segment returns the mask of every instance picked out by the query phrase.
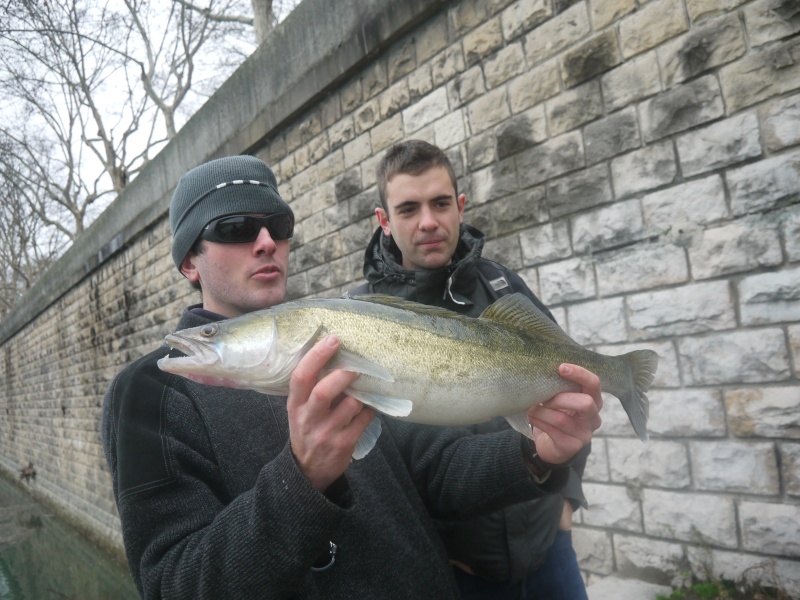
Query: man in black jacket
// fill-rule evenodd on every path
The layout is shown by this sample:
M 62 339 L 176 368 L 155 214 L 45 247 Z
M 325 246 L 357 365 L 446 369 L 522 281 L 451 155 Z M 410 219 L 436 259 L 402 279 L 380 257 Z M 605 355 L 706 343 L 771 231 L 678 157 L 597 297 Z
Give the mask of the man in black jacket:
M 501 295 L 514 292 L 524 293 L 552 320 L 552 315 L 515 272 L 480 256 L 485 238 L 480 231 L 462 223 L 466 197 L 458 193 L 454 169 L 447 155 L 437 147 L 419 140 L 410 140 L 391 147 L 379 163 L 377 177 L 381 206 L 375 210 L 380 225 L 365 252 L 364 272 L 367 282 L 349 294 L 377 293 L 393 295 L 477 317 Z M 466 521 L 439 521 L 437 525 L 447 548 L 464 599 L 515 599 L 580 600 L 587 596 L 572 547 L 570 530 L 573 510 L 586 503 L 580 486 L 589 446 L 576 457 L 571 467 L 567 484 L 561 493 L 516 505 Z M 500 431 L 508 427 L 503 418 L 471 427 L 474 433 Z
M 312 347 L 293 372 L 288 399 L 255 392 L 202 385 L 159 370 L 156 362 L 170 350 L 164 346 L 126 367 L 111 383 L 103 406 L 102 433 L 131 574 L 143 598 L 195 599 L 284 598 L 457 598 L 458 590 L 431 517 L 458 519 L 561 490 L 567 471 L 559 467 L 585 446 L 600 423 L 599 383 L 575 373 L 573 379 L 588 393 L 556 395 L 551 408 L 533 407 L 528 417 L 548 432 L 535 450 L 514 430 L 474 437 L 452 428 L 422 427 L 381 417 L 383 432 L 368 457 L 351 462 L 356 442 L 375 412 L 342 392 L 357 375 L 339 370 L 322 373 L 340 343 L 329 335 Z M 183 275 L 202 290 L 202 305 L 187 308 L 177 329 L 203 325 L 280 303 L 284 300 L 289 250 L 295 217 L 280 196 L 273 173 L 255 157 L 240 156 L 215 160 L 195 168 L 180 179 L 170 206 L 173 262 Z

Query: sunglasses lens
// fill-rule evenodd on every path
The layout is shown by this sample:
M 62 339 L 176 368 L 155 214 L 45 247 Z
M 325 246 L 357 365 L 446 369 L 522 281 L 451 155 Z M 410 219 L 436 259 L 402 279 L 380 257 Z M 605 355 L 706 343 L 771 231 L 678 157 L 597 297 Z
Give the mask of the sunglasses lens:
M 273 240 L 284 240 L 292 237 L 293 231 L 293 218 L 287 214 L 275 214 L 268 217 L 267 227 Z
M 254 241 L 257 237 L 261 226 L 259 222 L 251 217 L 241 216 L 235 216 L 218 220 L 215 225 L 214 229 L 216 236 L 220 241 L 230 243 L 236 243 Z
M 239 215 L 223 217 L 211 222 L 206 228 L 203 238 L 213 241 L 224 243 L 244 243 L 256 240 L 262 227 L 266 226 L 272 238 L 277 241 L 288 239 L 293 235 L 293 218 L 287 214 L 280 213 L 262 217 L 247 215 Z

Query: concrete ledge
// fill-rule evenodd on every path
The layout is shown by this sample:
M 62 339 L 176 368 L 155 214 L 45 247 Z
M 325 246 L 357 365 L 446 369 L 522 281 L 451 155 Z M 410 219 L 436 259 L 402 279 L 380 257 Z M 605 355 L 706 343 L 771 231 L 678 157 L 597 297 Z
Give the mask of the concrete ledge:
M 295 10 L 184 126 L 176 136 L 47 272 L 35 284 L 0 325 L 0 344 L 5 342 L 144 230 L 166 215 L 171 192 L 181 175 L 194 166 L 216 157 L 248 152 L 294 116 L 303 111 L 345 79 L 365 61 L 384 48 L 410 27 L 446 4 L 446 0 L 351 0 L 336 3 L 335 11 L 327 0 L 304 0 Z

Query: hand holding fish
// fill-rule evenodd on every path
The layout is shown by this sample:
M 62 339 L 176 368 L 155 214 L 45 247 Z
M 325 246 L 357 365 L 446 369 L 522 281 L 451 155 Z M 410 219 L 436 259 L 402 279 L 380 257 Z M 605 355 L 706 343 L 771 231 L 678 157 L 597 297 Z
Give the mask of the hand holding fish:
M 577 365 L 565 364 L 559 366 L 559 376 L 582 387 L 579 392 L 561 392 L 549 400 L 535 406 L 528 411 L 528 419 L 532 426 L 537 453 L 544 462 L 555 464 L 566 463 L 582 448 L 590 442 L 594 431 L 600 427 L 601 423 L 600 411 L 603 405 L 600 380 L 597 375 Z
M 287 404 L 291 449 L 301 471 L 317 490 L 323 491 L 343 474 L 353 455 L 355 445 L 374 416 L 374 410 L 351 397 L 342 395 L 343 391 L 358 377 L 358 373 L 335 370 L 318 380 L 321 371 L 341 345 L 336 336 L 328 336 L 311 348 L 295 369 L 290 380 Z

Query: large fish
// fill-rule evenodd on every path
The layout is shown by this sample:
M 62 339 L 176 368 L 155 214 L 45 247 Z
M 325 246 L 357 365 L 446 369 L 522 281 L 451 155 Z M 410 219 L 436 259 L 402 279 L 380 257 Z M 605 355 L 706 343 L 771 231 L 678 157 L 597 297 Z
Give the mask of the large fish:
M 326 334 L 335 334 L 341 341 L 340 349 L 327 366 L 361 373 L 346 393 L 390 416 L 419 423 L 445 425 L 476 424 L 503 415 L 518 432 L 532 438 L 527 416 L 529 408 L 564 391 L 577 391 L 579 386 L 560 377 L 556 369 L 563 362 L 581 365 L 599 376 L 603 390 L 619 398 L 638 436 L 645 441 L 649 404 L 646 393 L 655 375 L 659 355 L 650 350 L 638 350 L 619 356 L 608 356 L 587 350 L 570 338 L 523 294 L 503 296 L 475 319 L 442 309 L 387 296 L 305 300 L 283 303 L 272 308 L 178 332 L 166 337 L 167 344 L 187 355 L 158 361 L 160 369 L 206 384 L 251 389 L 270 394 L 287 395 L 291 372 L 313 344 Z M 380 422 L 375 418 L 358 444 L 354 457 L 361 458 L 371 449 L 380 433 Z

